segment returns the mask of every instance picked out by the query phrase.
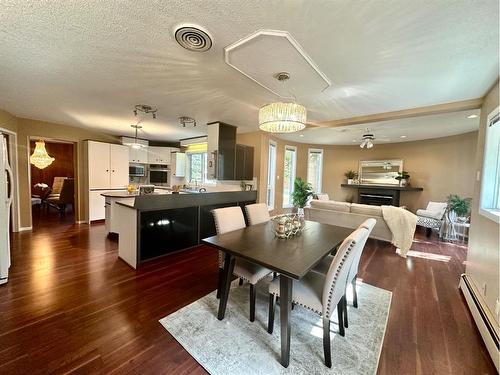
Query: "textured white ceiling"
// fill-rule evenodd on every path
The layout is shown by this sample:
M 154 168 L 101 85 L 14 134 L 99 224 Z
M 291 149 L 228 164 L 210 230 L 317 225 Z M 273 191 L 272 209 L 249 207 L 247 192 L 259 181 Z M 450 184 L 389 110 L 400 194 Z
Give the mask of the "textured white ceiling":
M 257 130 L 257 113 L 259 107 L 275 99 L 273 95 L 224 63 L 223 48 L 260 29 L 287 30 L 334 84 L 324 92 L 296 99 L 307 106 L 310 120 L 330 120 L 481 97 L 498 76 L 498 0 L 470 1 L 463 0 L 424 1 L 402 0 L 391 2 L 379 0 L 356 2 L 345 0 L 334 1 L 218 0 L 181 0 L 65 1 L 3 0 L 0 5 L 0 107 L 19 116 L 99 129 L 117 134 L 131 134 L 128 125 L 133 123 L 132 106 L 143 102 L 158 107 L 158 120 L 145 120 L 143 138 L 171 140 L 204 134 L 205 126 L 185 130 L 178 124 L 177 117 L 184 115 L 196 118 L 198 124 L 219 120 L 238 125 L 241 131 Z M 177 45 L 171 33 L 181 23 L 201 24 L 214 38 L 213 50 L 201 54 L 188 51 Z M 259 64 L 259 56 L 255 56 L 255 64 Z
M 375 136 L 375 144 L 402 142 L 414 141 L 460 134 L 478 130 L 479 126 L 479 117 L 480 109 L 424 116 L 395 120 L 378 122 L 333 128 L 310 128 L 298 133 L 280 135 L 279 137 L 283 139 L 298 142 L 316 144 L 349 145 L 361 143 L 362 135 L 369 132 Z M 478 117 L 471 119 L 466 117 L 476 114 Z

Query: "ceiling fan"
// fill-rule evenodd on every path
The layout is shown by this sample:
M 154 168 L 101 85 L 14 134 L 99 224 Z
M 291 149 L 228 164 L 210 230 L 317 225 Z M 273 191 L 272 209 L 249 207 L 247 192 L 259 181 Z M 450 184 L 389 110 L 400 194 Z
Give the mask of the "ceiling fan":
M 362 135 L 362 141 L 360 144 L 360 148 L 365 148 L 369 149 L 373 147 L 374 145 L 373 141 L 376 139 L 372 133 L 367 133 Z

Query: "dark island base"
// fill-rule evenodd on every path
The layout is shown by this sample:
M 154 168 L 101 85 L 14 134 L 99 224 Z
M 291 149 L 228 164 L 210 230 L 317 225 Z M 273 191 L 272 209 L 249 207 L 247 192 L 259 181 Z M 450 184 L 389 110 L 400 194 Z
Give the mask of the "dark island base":
M 155 209 L 148 205 L 142 208 L 136 207 L 138 214 L 137 259 L 139 265 L 143 262 L 195 246 L 200 244 L 202 239 L 217 234 L 212 213 L 212 209 L 234 206 L 240 206 L 245 213 L 244 206 L 256 202 L 256 191 L 250 192 L 235 192 L 213 193 L 190 195 L 188 200 L 187 195 L 182 198 L 183 202 L 178 201 L 179 196 L 173 198 L 171 208 L 167 208 L 168 204 L 163 199 L 160 206 L 165 208 Z M 183 207 L 179 207 L 180 203 L 187 204 Z M 142 202 L 136 202 L 136 206 L 140 206 Z

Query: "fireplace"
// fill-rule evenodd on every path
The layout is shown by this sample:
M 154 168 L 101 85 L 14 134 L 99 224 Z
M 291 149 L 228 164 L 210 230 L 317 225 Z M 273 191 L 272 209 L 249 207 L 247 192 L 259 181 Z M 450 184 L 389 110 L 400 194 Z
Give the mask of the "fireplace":
M 364 204 L 379 206 L 382 205 L 393 205 L 393 202 L 394 198 L 392 195 L 382 194 L 376 194 L 372 193 L 368 194 L 359 192 L 359 203 Z

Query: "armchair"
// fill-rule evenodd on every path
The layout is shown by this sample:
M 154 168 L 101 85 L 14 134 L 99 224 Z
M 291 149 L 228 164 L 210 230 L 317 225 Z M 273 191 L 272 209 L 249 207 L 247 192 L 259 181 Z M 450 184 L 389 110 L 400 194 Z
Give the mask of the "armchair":
M 443 234 L 444 219 L 448 204 L 445 202 L 434 202 L 430 201 L 425 209 L 419 209 L 415 212 L 418 218 L 417 225 L 427 228 L 427 237 L 430 237 L 433 229 L 439 230 L 439 237 L 441 238 Z

